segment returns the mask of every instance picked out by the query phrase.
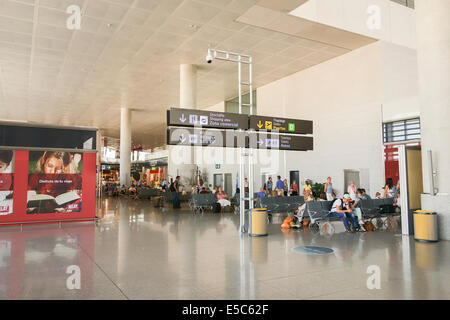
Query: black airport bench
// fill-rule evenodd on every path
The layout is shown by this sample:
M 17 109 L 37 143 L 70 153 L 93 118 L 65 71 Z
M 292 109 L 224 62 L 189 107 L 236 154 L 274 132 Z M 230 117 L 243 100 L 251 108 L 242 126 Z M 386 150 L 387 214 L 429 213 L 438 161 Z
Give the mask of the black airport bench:
M 218 201 L 216 195 L 211 193 L 206 193 L 208 194 L 194 194 L 190 203 L 190 206 L 194 212 L 195 213 L 203 213 L 207 210 L 213 210 L 215 205 Z
M 269 213 L 282 213 L 286 212 L 293 211 L 300 206 L 304 204 L 304 196 L 292 196 L 290 197 L 269 197 L 257 198 L 255 206 L 257 208 L 266 208 Z

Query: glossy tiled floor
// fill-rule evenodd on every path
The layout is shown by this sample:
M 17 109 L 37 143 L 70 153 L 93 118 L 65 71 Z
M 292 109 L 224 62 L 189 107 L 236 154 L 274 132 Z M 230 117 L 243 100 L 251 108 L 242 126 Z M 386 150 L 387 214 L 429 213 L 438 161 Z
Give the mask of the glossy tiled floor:
M 239 218 L 233 214 L 195 216 L 186 209 L 179 211 L 155 209 L 146 201 L 108 199 L 103 201 L 99 214 L 103 218 L 97 223 L 44 226 L 27 227 L 21 232 L 19 228 L 0 228 L 0 298 L 5 299 L 450 299 L 450 241 L 431 244 L 416 243 L 412 238 L 385 231 L 361 234 L 346 234 L 339 223 L 333 236 L 327 236 L 305 230 L 280 232 L 280 220 L 275 218 L 274 224 L 269 226 L 270 236 L 265 238 L 252 238 L 238 235 Z M 323 256 L 306 255 L 292 251 L 296 246 L 313 245 L 334 248 L 334 254 Z M 81 289 L 72 291 L 67 288 L 67 268 L 73 265 L 79 266 L 81 273 Z M 368 277 L 367 268 L 372 265 L 380 266 L 381 274 L 381 289 L 369 290 L 366 285 Z

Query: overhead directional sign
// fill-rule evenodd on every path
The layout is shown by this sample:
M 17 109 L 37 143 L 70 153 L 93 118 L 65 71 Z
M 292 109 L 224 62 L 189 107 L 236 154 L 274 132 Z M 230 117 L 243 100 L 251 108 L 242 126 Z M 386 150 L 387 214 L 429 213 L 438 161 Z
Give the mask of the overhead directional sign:
M 305 120 L 282 118 L 275 117 L 255 116 L 250 116 L 250 128 L 257 131 L 264 130 L 269 132 L 274 131 L 278 131 L 279 133 L 300 134 L 313 134 L 313 122 Z
M 167 144 L 170 145 L 193 146 L 216 147 L 243 147 L 243 148 L 247 147 L 246 132 L 240 132 L 220 130 L 210 130 L 186 128 L 171 128 L 167 130 Z
M 297 136 L 293 135 L 279 134 L 251 133 L 250 133 L 248 146 L 253 149 L 274 149 L 292 151 L 308 151 L 313 150 L 313 137 Z
M 250 132 L 237 132 L 221 130 L 193 129 L 191 128 L 171 128 L 167 130 L 167 145 L 215 147 L 226 147 L 235 148 L 240 147 L 244 148 L 281 150 L 300 151 L 306 151 L 313 150 L 313 137 L 278 134 L 274 134 Z
M 249 126 L 248 116 L 240 114 L 198 110 L 183 109 L 177 108 L 173 108 L 167 111 L 167 126 L 201 127 L 204 128 L 231 129 L 237 130 L 238 129 L 247 130 Z

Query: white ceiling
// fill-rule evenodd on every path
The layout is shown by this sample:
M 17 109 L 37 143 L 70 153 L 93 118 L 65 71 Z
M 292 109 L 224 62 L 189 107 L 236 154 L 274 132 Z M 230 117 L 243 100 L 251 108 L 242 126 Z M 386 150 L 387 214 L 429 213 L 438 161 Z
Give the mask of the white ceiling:
M 310 37 L 289 34 L 253 26 L 249 23 L 236 22 L 238 18 L 253 10 L 259 0 L 0 0 L 0 119 L 26 121 L 48 124 L 92 126 L 99 127 L 105 135 L 119 137 L 120 107 L 134 108 L 133 117 L 133 144 L 144 144 L 148 149 L 165 143 L 165 109 L 179 105 L 179 63 L 193 63 L 198 65 L 198 108 L 204 108 L 237 95 L 236 65 L 220 62 L 207 65 L 204 60 L 208 46 L 252 55 L 254 60 L 254 86 L 258 87 L 347 52 L 355 48 L 318 41 Z M 79 5 L 83 12 L 81 30 L 71 31 L 66 28 L 66 8 L 73 4 Z M 264 0 L 265 5 L 271 1 L 300 3 L 306 0 Z

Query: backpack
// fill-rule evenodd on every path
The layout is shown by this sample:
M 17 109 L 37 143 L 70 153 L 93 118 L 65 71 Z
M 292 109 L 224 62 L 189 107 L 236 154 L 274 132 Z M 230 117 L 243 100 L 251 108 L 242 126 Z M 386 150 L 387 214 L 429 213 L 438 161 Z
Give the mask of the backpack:
M 370 232 L 374 231 L 375 228 L 373 224 L 371 223 L 373 222 L 367 221 L 366 221 L 363 226 L 366 231 L 372 231 Z
M 170 185 L 169 189 L 170 191 L 171 192 L 175 192 L 175 188 L 173 183 L 171 184 Z

